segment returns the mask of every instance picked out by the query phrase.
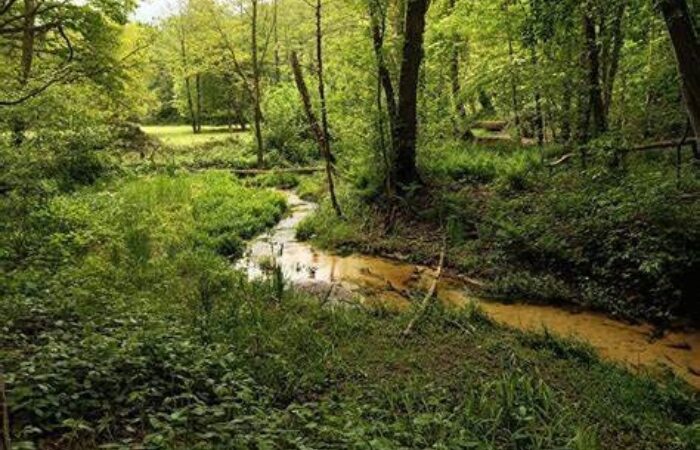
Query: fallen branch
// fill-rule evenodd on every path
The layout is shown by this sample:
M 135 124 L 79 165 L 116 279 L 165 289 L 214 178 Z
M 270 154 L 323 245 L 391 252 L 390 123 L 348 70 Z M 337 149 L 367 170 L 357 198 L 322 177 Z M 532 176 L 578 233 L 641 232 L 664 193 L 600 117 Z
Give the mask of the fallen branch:
M 410 335 L 417 322 L 422 318 L 436 293 L 438 283 L 442 273 L 444 263 L 446 248 L 446 243 L 443 243 L 443 247 L 440 255 L 438 268 L 432 284 L 428 292 L 424 298 L 416 314 L 409 323 L 402 333 L 402 337 L 406 337 Z
M 549 168 L 550 167 L 555 167 L 562 164 L 566 163 L 566 162 L 574 157 L 574 153 L 570 153 L 564 155 L 558 159 L 552 162 L 548 163 Z
M 234 174 L 241 175 L 254 175 L 276 173 L 290 173 L 309 174 L 318 172 L 322 172 L 326 169 L 322 167 L 299 167 L 297 168 L 289 168 L 267 169 L 234 169 L 230 171 Z
M 625 149 L 621 149 L 621 151 L 626 152 L 645 151 L 649 150 L 674 149 L 680 146 L 691 146 L 696 143 L 696 139 L 691 137 L 678 141 L 668 141 L 656 142 L 634 147 L 629 148 Z

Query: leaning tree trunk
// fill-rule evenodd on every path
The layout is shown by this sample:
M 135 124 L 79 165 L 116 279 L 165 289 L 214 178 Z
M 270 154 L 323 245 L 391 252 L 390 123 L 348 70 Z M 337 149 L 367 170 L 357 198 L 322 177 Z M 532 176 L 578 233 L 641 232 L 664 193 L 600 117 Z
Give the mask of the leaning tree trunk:
M 317 0 L 315 9 L 316 25 L 316 57 L 318 84 L 318 88 L 321 111 L 321 122 L 325 140 L 326 146 L 330 147 L 330 135 L 328 122 L 327 103 L 325 89 L 323 55 L 323 47 L 322 42 L 323 38 L 322 23 L 322 4 L 321 0 Z
M 700 44 L 686 0 L 661 0 L 659 5 L 668 29 L 675 52 L 678 70 L 680 77 L 683 97 L 696 138 L 700 138 Z
M 326 173 L 329 192 L 331 199 L 332 205 L 338 217 L 342 217 L 342 212 L 336 197 L 333 176 L 333 158 L 327 138 L 313 110 L 309 93 L 305 82 L 303 76 L 301 68 L 296 52 L 292 51 L 290 57 L 290 61 L 296 85 L 300 94 L 309 125 L 316 139 L 320 152 L 324 158 L 326 166 Z
M 395 176 L 393 178 L 397 183 L 397 187 L 401 190 L 410 185 L 421 182 L 416 164 L 417 118 L 417 96 L 420 67 L 423 57 L 423 45 L 425 26 L 425 18 L 430 0 L 407 0 L 404 33 L 404 42 L 399 85 L 398 115 L 393 134 L 396 147 L 395 151 L 396 159 L 394 165 Z

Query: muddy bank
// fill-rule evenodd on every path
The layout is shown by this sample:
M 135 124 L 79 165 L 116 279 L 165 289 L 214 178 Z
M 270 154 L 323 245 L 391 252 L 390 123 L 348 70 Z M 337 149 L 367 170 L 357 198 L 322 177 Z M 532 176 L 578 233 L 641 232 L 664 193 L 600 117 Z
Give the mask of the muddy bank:
M 434 272 L 429 268 L 379 257 L 359 255 L 339 256 L 317 250 L 307 243 L 296 241 L 295 226 L 315 210 L 316 205 L 302 200 L 294 194 L 287 193 L 291 214 L 268 233 L 251 242 L 244 258 L 236 265 L 252 278 L 262 276 L 271 265 L 277 265 L 290 282 L 321 297 L 326 301 L 346 302 L 398 311 L 408 308 L 413 298 L 419 297 L 433 278 Z M 585 342 L 595 348 L 603 358 L 622 363 L 634 370 L 643 370 L 661 365 L 668 368 L 700 390 L 700 330 L 670 332 L 661 337 L 656 337 L 652 325 L 634 325 L 612 319 L 602 314 L 591 312 L 574 312 L 560 307 L 522 303 L 502 303 L 480 299 L 470 294 L 468 283 L 454 278 L 443 278 L 438 285 L 437 296 L 446 305 L 460 307 L 470 302 L 477 302 L 486 313 L 498 323 L 522 330 L 537 331 L 547 330 L 551 333 Z

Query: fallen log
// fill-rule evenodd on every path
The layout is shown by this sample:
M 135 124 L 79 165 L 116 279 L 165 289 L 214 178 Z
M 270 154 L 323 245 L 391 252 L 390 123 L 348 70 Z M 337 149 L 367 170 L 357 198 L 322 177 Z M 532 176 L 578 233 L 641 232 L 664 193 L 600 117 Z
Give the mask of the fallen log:
M 481 129 L 494 132 L 499 132 L 504 130 L 507 125 L 507 121 L 502 121 L 494 120 L 492 121 L 479 121 L 475 122 L 472 128 Z
M 318 172 L 322 172 L 326 169 L 322 167 L 299 167 L 295 168 L 290 168 L 256 169 L 235 169 L 231 170 L 232 173 L 238 175 L 257 175 L 275 173 L 289 173 L 306 174 L 310 174 Z

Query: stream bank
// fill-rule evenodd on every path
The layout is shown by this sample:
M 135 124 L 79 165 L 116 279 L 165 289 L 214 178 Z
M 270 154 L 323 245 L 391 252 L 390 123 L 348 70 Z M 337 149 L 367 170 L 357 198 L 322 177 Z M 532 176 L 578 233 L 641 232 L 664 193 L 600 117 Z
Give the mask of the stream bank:
M 236 266 L 253 278 L 262 277 L 272 263 L 280 268 L 285 278 L 297 287 L 320 294 L 326 301 L 349 302 L 397 312 L 409 309 L 412 300 L 424 292 L 435 274 L 432 268 L 372 256 L 358 255 L 340 256 L 318 250 L 308 243 L 296 241 L 295 227 L 318 208 L 316 204 L 302 200 L 295 194 L 285 190 L 291 214 L 270 231 L 250 243 L 245 256 Z M 573 311 L 560 307 L 516 302 L 507 304 L 478 298 L 470 294 L 466 283 L 457 279 L 444 277 L 438 282 L 437 297 L 445 305 L 459 307 L 475 302 L 490 317 L 499 324 L 525 331 L 546 331 L 560 337 L 569 338 L 591 345 L 604 359 L 620 363 L 635 371 L 649 370 L 660 366 L 669 369 L 696 388 L 700 389 L 700 330 L 673 331 L 656 338 L 654 327 L 648 324 L 635 325 L 616 320 L 599 313 Z

